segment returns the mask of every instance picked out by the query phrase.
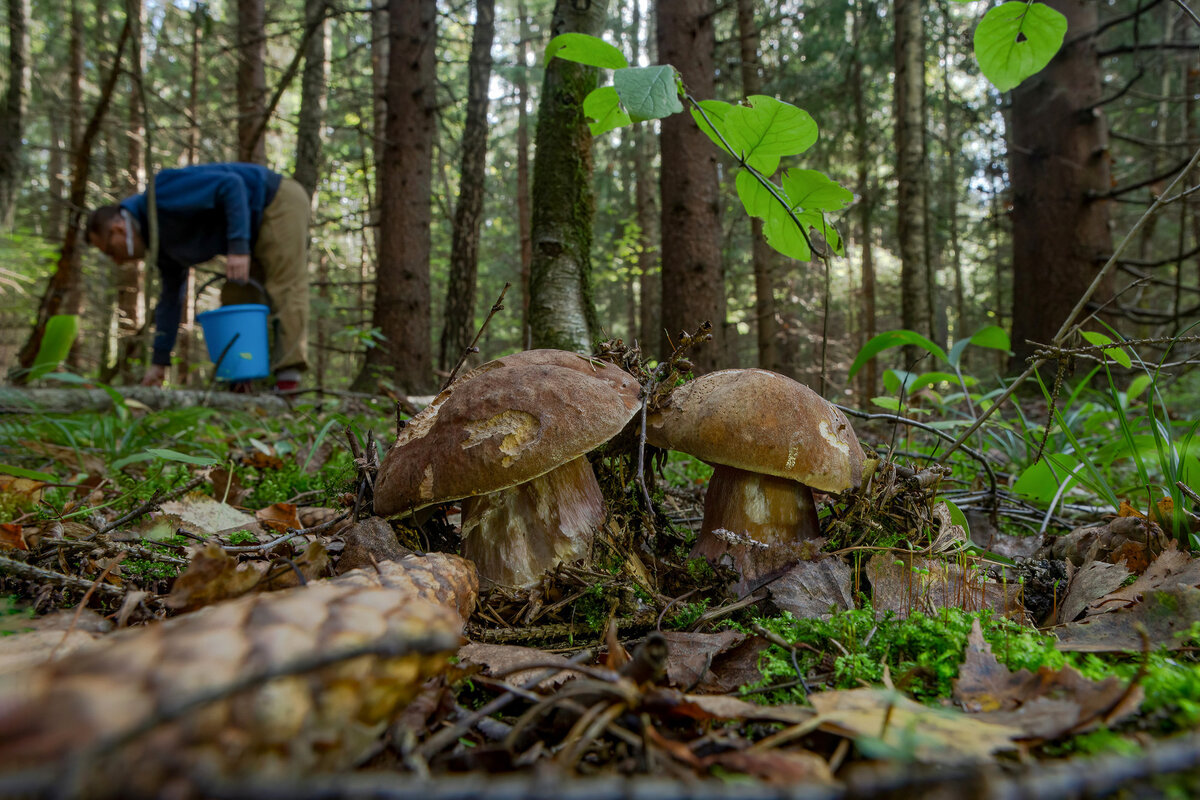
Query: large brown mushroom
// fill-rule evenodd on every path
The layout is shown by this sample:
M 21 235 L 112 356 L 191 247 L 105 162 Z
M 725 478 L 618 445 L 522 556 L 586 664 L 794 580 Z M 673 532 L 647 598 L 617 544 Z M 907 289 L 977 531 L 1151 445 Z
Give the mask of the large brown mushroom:
M 482 579 L 505 586 L 532 586 L 549 568 L 588 556 L 594 532 L 604 520 L 603 500 L 592 468 L 584 455 L 620 432 L 640 407 L 638 381 L 618 367 L 569 352 L 533 349 L 491 361 L 462 376 L 409 421 L 383 460 L 375 482 L 375 511 L 386 516 L 409 513 L 437 504 L 462 499 L 463 554 L 475 562 Z
M 776 373 L 759 369 L 735 369 L 708 373 L 675 389 L 661 406 L 648 416 L 647 441 L 655 446 L 687 453 L 715 466 L 706 494 L 703 524 L 691 555 L 719 563 L 729 560 L 743 578 L 736 588 L 745 592 L 794 561 L 800 548 L 783 546 L 817 539 L 819 530 L 812 489 L 835 493 L 861 485 L 866 459 L 848 420 L 838 409 L 804 385 Z

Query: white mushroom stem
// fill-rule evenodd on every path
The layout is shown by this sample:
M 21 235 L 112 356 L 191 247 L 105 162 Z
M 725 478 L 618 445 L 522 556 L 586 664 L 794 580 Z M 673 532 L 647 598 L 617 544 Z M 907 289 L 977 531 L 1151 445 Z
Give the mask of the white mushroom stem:
M 524 587 L 537 583 L 545 572 L 560 564 L 585 558 L 589 553 L 595 532 L 604 521 L 603 499 L 591 465 L 583 456 L 527 482 L 498 492 L 462 500 L 462 553 L 476 564 L 481 580 L 505 586 Z
M 748 588 L 757 579 L 768 575 L 798 560 L 803 549 L 802 545 L 819 537 L 819 526 L 811 488 L 794 480 L 717 465 L 707 488 L 703 525 L 692 552 L 693 557 L 703 557 L 715 563 L 729 563 L 743 576 L 739 590 Z

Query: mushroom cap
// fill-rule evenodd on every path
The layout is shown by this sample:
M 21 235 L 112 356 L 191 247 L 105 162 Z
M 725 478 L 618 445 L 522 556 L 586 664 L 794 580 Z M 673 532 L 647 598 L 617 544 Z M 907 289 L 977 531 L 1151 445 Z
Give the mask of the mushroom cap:
M 807 387 L 783 375 L 760 369 L 729 369 L 706 374 L 674 389 L 660 409 L 650 412 L 647 422 L 647 441 L 654 446 L 689 453 L 707 462 L 791 479 L 822 491 L 842 491 L 861 484 L 865 458 L 851 425 L 842 412 Z
M 640 386 L 636 379 L 616 366 L 562 350 L 532 350 L 509 355 L 481 365 L 452 384 L 409 421 L 384 459 L 375 481 L 375 512 L 386 516 L 413 511 L 435 504 L 502 490 L 532 479 L 586 453 L 618 434 L 640 407 Z

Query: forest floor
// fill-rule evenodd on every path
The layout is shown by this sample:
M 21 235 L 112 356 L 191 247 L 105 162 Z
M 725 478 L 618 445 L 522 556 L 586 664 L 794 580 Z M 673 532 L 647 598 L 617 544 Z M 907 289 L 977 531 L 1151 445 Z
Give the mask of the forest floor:
M 1052 433 L 1048 454 L 1080 453 L 1090 435 L 1097 460 L 1032 458 L 1042 429 L 1019 422 L 1048 414 L 1047 403 L 1024 402 L 987 440 L 1021 439 L 1020 460 L 993 444 L 939 466 L 935 435 L 882 418 L 855 423 L 861 442 L 885 456 L 862 489 L 818 497 L 822 537 L 794 567 L 737 593 L 738 574 L 689 555 L 702 515 L 707 465 L 675 454 L 656 463 L 643 489 L 628 442 L 592 455 L 610 510 L 589 561 L 562 566 L 531 589 L 482 588 L 459 550 L 459 506 L 447 504 L 412 527 L 370 515 L 370 487 L 380 450 L 396 423 L 390 402 L 298 397 L 289 411 L 198 405 L 157 410 L 112 391 L 108 411 L 8 410 L 0 422 L 0 597 L 7 606 L 0 638 L 0 796 L 398 797 L 421 796 L 902 797 L 940 792 L 985 797 L 1197 796 L 1200 759 L 1200 564 L 1190 551 L 1193 518 L 1146 490 L 1157 479 L 1101 449 L 1155 415 L 1124 392 L 1114 405 L 1075 393 L 1058 414 L 1096 407 Z M 946 412 L 926 398 L 926 425 Z M 1189 474 L 1176 481 L 1190 499 Z

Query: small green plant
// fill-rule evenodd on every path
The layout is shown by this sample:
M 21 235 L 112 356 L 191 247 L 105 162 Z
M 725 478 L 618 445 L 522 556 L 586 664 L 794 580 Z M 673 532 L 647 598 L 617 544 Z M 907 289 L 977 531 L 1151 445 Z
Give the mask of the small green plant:
M 670 616 L 664 621 L 668 628 L 680 630 L 686 629 L 698 621 L 703 614 L 709 609 L 710 601 L 707 597 L 697 601 L 679 604 Z
M 259 540 L 254 534 L 249 531 L 243 529 L 231 533 L 228 538 L 231 545 L 236 545 L 234 546 L 257 544 Z

